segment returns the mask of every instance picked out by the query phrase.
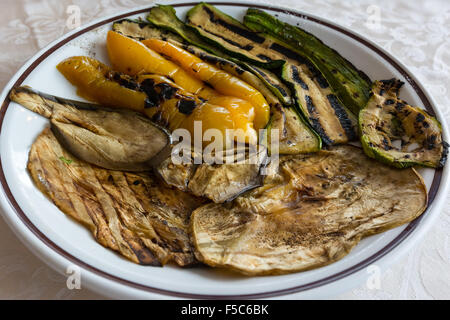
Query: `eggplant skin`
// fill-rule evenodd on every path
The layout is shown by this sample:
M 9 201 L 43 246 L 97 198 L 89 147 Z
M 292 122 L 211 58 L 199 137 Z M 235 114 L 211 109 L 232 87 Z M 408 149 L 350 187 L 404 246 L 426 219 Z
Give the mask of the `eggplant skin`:
M 437 119 L 420 108 L 411 106 L 405 101 L 398 97 L 400 90 L 404 83 L 396 79 L 374 81 L 371 97 L 365 107 L 361 110 L 359 115 L 360 139 L 365 152 L 368 156 L 386 164 L 399 168 L 406 168 L 416 165 L 435 168 L 443 167 L 446 161 L 448 152 L 448 145 L 443 139 L 441 125 Z M 396 140 L 399 145 L 394 144 Z
M 338 146 L 309 155 L 291 155 L 281 157 L 278 170 L 269 170 L 273 174 L 266 176 L 264 186 L 254 190 L 238 198 L 230 205 L 208 204 L 195 210 L 191 217 L 191 232 L 197 259 L 210 266 L 228 269 L 251 276 L 284 274 L 312 269 L 332 263 L 344 257 L 364 237 L 379 233 L 412 221 L 423 213 L 427 205 L 427 191 L 423 181 L 419 174 L 413 169 L 398 170 L 367 158 L 360 148 L 347 146 Z
M 161 266 L 171 262 L 183 267 L 197 264 L 188 232 L 190 216 L 192 211 L 206 202 L 187 193 L 164 186 L 152 173 L 134 173 L 103 169 L 89 164 L 78 159 L 62 147 L 50 129 L 46 128 L 32 145 L 27 167 L 31 177 L 40 191 L 50 198 L 58 208 L 68 216 L 86 227 L 92 234 L 98 243 L 117 252 L 129 260 L 142 265 Z

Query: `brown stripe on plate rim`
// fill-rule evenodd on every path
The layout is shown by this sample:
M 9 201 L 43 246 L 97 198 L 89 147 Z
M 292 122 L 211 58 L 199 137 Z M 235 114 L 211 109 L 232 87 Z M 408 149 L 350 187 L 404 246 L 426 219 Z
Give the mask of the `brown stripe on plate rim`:
M 137 289 L 157 294 L 183 298 L 204 299 L 250 299 L 267 298 L 296 293 L 315 288 L 334 282 L 361 270 L 392 251 L 417 228 L 424 215 L 428 213 L 429 208 L 420 216 L 411 222 L 407 226 L 397 237 L 376 253 L 355 265 L 340 272 L 313 282 L 285 289 L 260 293 L 239 295 L 209 295 L 180 292 L 151 287 L 115 276 L 86 263 L 61 248 L 51 240 L 36 227 L 22 210 L 15 199 L 7 183 L 0 158 L 0 182 L 11 205 L 20 219 L 34 235 L 51 249 L 71 262 L 104 278 Z M 299 13 L 284 9 L 255 4 L 250 7 L 288 14 L 317 23 L 344 34 L 359 42 L 379 55 L 398 70 L 419 96 L 427 111 L 434 114 L 431 103 L 421 88 L 397 62 L 366 40 L 354 34 L 339 27 L 306 14 Z M 60 41 L 46 51 L 34 61 L 14 83 L 13 87 L 19 86 L 40 63 L 62 46 L 83 34 L 106 24 L 131 16 L 148 12 L 151 7 L 116 16 L 85 28 Z M 442 174 L 442 168 L 435 171 L 429 192 L 428 205 L 432 204 L 440 185 Z M 0 112 L 0 125 L 3 129 L 3 121 L 10 102 L 9 97 L 6 97 L 2 104 Z M 213 5 L 222 6 L 248 7 L 250 5 L 243 3 L 217 2 Z M 185 7 L 197 5 L 198 1 L 189 3 L 182 3 L 171 5 L 175 7 Z

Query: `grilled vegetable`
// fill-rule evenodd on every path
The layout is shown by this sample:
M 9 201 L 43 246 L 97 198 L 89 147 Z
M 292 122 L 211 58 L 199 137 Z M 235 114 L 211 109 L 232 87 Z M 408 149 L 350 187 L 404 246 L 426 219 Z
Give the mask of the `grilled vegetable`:
M 202 3 L 193 8 L 188 14 L 189 24 L 202 30 L 201 36 L 208 37 L 216 42 L 220 41 L 226 44 L 229 50 L 234 49 L 238 53 L 245 46 L 247 59 L 256 64 L 260 64 L 261 55 L 264 55 L 265 61 L 283 61 L 284 67 L 283 79 L 290 84 L 296 97 L 303 115 L 310 125 L 321 137 L 324 144 L 329 145 L 344 143 L 357 139 L 356 119 L 339 100 L 326 80 L 314 65 L 280 41 L 267 34 L 257 34 L 248 29 L 238 21 L 229 17 L 212 6 Z M 292 73 L 293 69 L 298 70 L 298 75 L 306 81 L 307 92 L 305 95 L 305 89 L 297 83 L 296 73 Z M 320 113 L 315 111 L 307 112 L 311 105 L 318 106 L 314 109 L 320 109 Z M 303 97 L 309 96 L 312 103 L 307 104 Z M 221 35 L 220 39 L 216 37 L 217 33 Z
M 96 60 L 86 57 L 71 57 L 58 64 L 58 68 L 69 81 L 78 88 L 79 95 L 106 106 L 127 108 L 144 113 L 151 119 L 161 125 L 168 128 L 172 131 L 178 128 L 186 128 L 194 135 L 194 121 L 202 121 L 203 132 L 209 129 L 217 129 L 221 131 L 224 139 L 223 143 L 225 147 L 233 142 L 234 129 L 239 129 L 238 125 L 242 124 L 244 133 L 248 123 L 243 118 L 251 119 L 252 113 L 251 106 L 248 107 L 249 113 L 231 112 L 226 108 L 202 101 L 196 96 L 185 91 L 170 80 L 158 75 L 141 75 L 136 81 L 128 76 L 112 71 L 106 66 Z M 250 132 L 249 140 L 254 141 L 256 133 Z M 227 103 L 233 108 L 234 100 L 230 99 Z M 117 93 L 123 96 L 116 98 Z
M 123 19 L 113 23 L 112 30 L 123 35 L 134 39 L 140 41 L 153 38 L 168 41 L 172 40 L 180 43 L 183 42 L 183 39 L 175 34 L 167 30 L 160 28 L 155 27 L 150 24 L 146 22 L 141 20 Z
M 279 99 L 282 104 L 287 106 L 293 104 L 293 100 L 291 96 L 291 93 L 288 87 L 278 78 L 276 74 L 268 70 L 257 67 L 248 63 L 243 64 L 251 71 L 261 79 L 264 83 Z
M 366 103 L 369 98 L 371 83 L 370 79 L 363 72 L 359 70 L 346 59 L 341 56 L 337 51 L 331 48 L 313 35 L 300 28 L 281 21 L 261 10 L 250 8 L 244 18 L 244 24 L 252 30 L 267 33 L 287 43 L 298 53 L 313 62 L 326 78 L 332 86 L 343 103 L 348 107 L 356 114 Z
M 403 168 L 418 165 L 437 168 L 444 166 L 447 157 L 448 147 L 447 143 L 443 141 L 441 126 L 437 119 L 422 109 L 408 105 L 408 103 L 398 98 L 399 91 L 404 82 L 394 79 L 381 81 L 375 81 L 372 90 L 372 96 L 365 107 L 361 111 L 359 117 L 362 144 L 366 153 L 370 157 L 399 168 Z
M 414 169 L 398 170 L 368 159 L 360 148 L 349 146 L 339 146 L 313 154 L 280 157 L 279 168 L 265 178 L 264 185 L 238 198 L 230 205 L 208 204 L 195 210 L 191 217 L 192 238 L 196 249 L 196 258 L 210 266 L 230 269 L 249 275 L 282 274 L 306 270 L 329 264 L 342 258 L 364 237 L 385 231 L 413 220 L 423 213 L 427 205 L 427 192 L 423 180 Z
M 195 165 L 192 158 L 189 163 L 174 164 L 169 158 L 157 167 L 157 172 L 168 184 L 181 190 L 190 192 L 195 195 L 207 198 L 216 203 L 221 203 L 232 200 L 247 191 L 255 188 L 261 186 L 263 177 L 260 173 L 260 167 L 266 163 L 267 151 L 264 147 L 260 146 L 258 150 L 252 150 L 245 146 L 240 145 L 235 148 L 214 154 L 215 163 L 211 163 L 208 158 L 201 164 Z
M 108 35 L 107 45 L 110 59 L 117 70 L 132 75 L 143 73 L 153 73 L 169 77 L 177 84 L 187 91 L 209 101 L 209 103 L 222 106 L 232 113 L 235 119 L 236 129 L 243 130 L 247 143 L 257 143 L 257 130 L 265 127 L 269 119 L 269 106 L 263 96 L 255 89 L 239 79 L 202 61 L 195 56 L 167 42 L 156 39 L 146 40 L 148 44 L 156 48 L 166 56 L 170 55 L 172 61 L 167 60 L 155 51 L 132 39 L 111 31 Z M 240 101 L 235 97 L 244 97 L 247 99 Z M 193 72 L 192 68 L 196 68 L 197 72 Z M 208 80 L 208 83 L 201 80 Z
M 125 172 L 101 169 L 78 159 L 61 147 L 54 135 L 49 129 L 45 129 L 33 144 L 29 153 L 28 170 L 37 187 L 46 195 L 67 215 L 84 225 L 100 244 L 117 252 L 131 261 L 144 265 L 160 266 L 173 262 L 181 266 L 188 266 L 197 263 L 189 237 L 189 224 L 191 212 L 196 208 L 205 203 L 205 201 L 183 192 L 163 186 L 152 173 L 143 173 L 137 174 Z M 71 159 L 71 164 L 63 163 L 59 158 Z
M 276 68 L 282 66 L 284 63 L 280 57 L 266 52 L 265 47 L 266 38 L 248 29 L 238 21 L 232 17 L 222 12 L 213 6 L 205 3 L 200 3 L 188 11 L 186 19 L 188 26 L 196 30 L 203 40 L 208 42 L 223 51 L 232 56 L 265 68 Z M 151 19 L 152 23 L 155 20 Z
M 57 68 L 77 89 L 77 94 L 85 99 L 96 102 L 102 105 L 112 107 L 120 107 L 133 110 L 140 112 L 144 112 L 146 105 L 146 101 L 147 97 L 145 93 L 134 90 L 132 86 L 124 86 L 114 80 L 114 75 L 110 68 L 97 60 L 87 57 L 71 57 L 58 64 Z
M 209 52 L 215 53 L 217 54 L 216 50 L 208 43 L 201 38 L 195 31 L 184 24 L 176 15 L 176 11 L 172 6 L 168 5 L 158 5 L 151 8 L 147 19 L 151 24 L 163 29 L 170 31 L 179 36 L 184 40 L 189 43 L 195 46 L 203 49 Z
M 272 112 L 272 116 L 266 131 L 269 151 L 272 152 L 271 148 L 272 142 L 271 138 L 275 128 L 278 132 L 278 142 L 279 140 L 278 151 L 281 154 L 294 154 L 316 152 L 322 148 L 322 141 L 319 136 L 315 133 L 303 119 L 301 115 L 296 111 L 294 107 L 284 107 L 278 106 L 273 108 Z
M 158 39 L 166 41 L 193 54 L 202 60 L 244 81 L 256 89 L 263 95 L 271 107 L 281 102 L 279 100 L 259 77 L 252 73 L 244 69 L 235 62 L 230 60 L 230 57 L 224 58 L 223 55 L 219 56 L 216 54 L 219 52 L 211 53 L 196 46 L 184 43 L 182 38 L 163 28 L 155 27 L 145 22 L 126 19 L 118 21 L 113 24 L 113 31 L 117 32 L 121 34 L 139 41 L 149 39 Z
M 255 76 L 247 76 L 248 73 L 243 70 L 237 72 L 242 75 L 242 79 L 256 88 L 265 96 L 271 107 L 271 118 L 267 133 L 270 139 L 272 129 L 277 129 L 279 133 L 279 152 L 286 154 L 306 153 L 316 151 L 321 148 L 321 140 L 302 119 L 295 110 L 282 108 L 279 97 L 283 103 L 292 103 L 290 95 L 288 97 L 279 89 L 286 90 L 286 87 L 277 80 L 273 75 L 268 76 L 268 72 L 252 65 L 243 63 L 247 67 L 259 77 L 264 78 L 265 84 L 261 80 L 255 79 Z M 177 17 L 174 9 L 170 6 L 159 5 L 152 8 L 150 13 L 147 19 L 153 24 L 163 29 L 172 31 L 193 45 L 183 47 L 188 51 L 195 54 L 202 59 L 216 64 L 218 60 L 221 67 L 230 65 L 230 60 L 234 60 L 224 53 L 223 50 L 219 49 L 199 38 L 197 34 L 190 29 L 181 21 Z M 282 58 L 279 53 L 274 54 L 269 50 L 273 57 L 281 59 Z M 258 61 L 250 57 L 249 61 L 258 63 Z M 213 53 L 214 55 L 207 53 L 198 47 Z M 240 70 L 233 66 L 228 68 Z M 276 62 L 275 66 L 282 63 Z M 227 60 L 223 61 L 223 55 Z M 276 92 L 276 96 L 271 92 Z M 264 71 L 264 75 L 260 74 Z M 268 87 L 272 91 L 267 90 Z
M 140 42 L 134 40 L 112 31 L 109 31 L 107 38 L 107 45 L 108 53 L 113 69 L 119 72 L 133 76 L 145 73 L 150 73 L 168 77 L 185 90 L 190 93 L 198 95 L 206 100 L 218 94 L 214 90 L 208 87 L 200 80 L 194 77 L 174 63 L 166 59 Z
M 30 110 L 50 119 L 52 131 L 63 146 L 79 158 L 89 163 L 108 169 L 134 171 L 150 171 L 150 161 L 171 143 L 170 134 L 166 131 L 138 113 L 126 110 L 109 110 L 99 106 L 60 98 L 34 91 L 26 86 L 12 89 L 10 96 L 11 100 L 20 104 Z
M 302 112 L 306 117 L 313 128 L 320 136 L 325 145 L 331 145 L 343 143 L 354 140 L 358 138 L 356 131 L 357 125 L 356 118 L 345 108 L 342 105 L 337 98 L 329 89 L 329 87 L 320 87 L 298 66 L 291 64 L 286 64 L 282 72 L 282 78 L 290 84 L 295 94 L 298 105 Z
M 269 84 L 262 80 L 260 78 L 254 71 L 250 72 L 244 69 L 235 62 L 232 61 L 208 52 L 192 45 L 180 44 L 172 41 L 170 42 L 193 54 L 204 61 L 214 65 L 218 68 L 227 72 L 247 83 L 257 90 L 263 95 L 267 102 L 271 107 L 280 104 L 281 102 L 278 96 L 274 94 L 272 89 Z M 289 97 L 283 97 L 288 101 Z
M 142 42 L 146 46 L 162 55 L 166 56 L 172 61 L 196 78 L 208 84 L 220 93 L 226 96 L 233 96 L 250 102 L 255 107 L 255 113 L 254 126 L 256 130 L 264 128 L 268 122 L 270 113 L 270 108 L 262 94 L 245 82 L 218 68 L 204 61 L 192 54 L 168 42 L 156 39 L 149 39 Z M 216 102 L 209 100 L 213 103 Z

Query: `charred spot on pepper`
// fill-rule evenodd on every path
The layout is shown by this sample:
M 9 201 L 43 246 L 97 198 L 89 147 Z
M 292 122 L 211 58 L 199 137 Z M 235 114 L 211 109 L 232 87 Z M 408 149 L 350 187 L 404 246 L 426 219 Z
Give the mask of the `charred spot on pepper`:
M 107 79 L 111 79 L 118 83 L 121 86 L 131 90 L 138 90 L 139 86 L 139 84 L 137 82 L 130 78 L 120 74 L 120 73 L 115 72 L 111 72 L 106 75 Z
M 150 108 L 158 106 L 160 103 L 160 96 L 156 90 L 155 89 L 155 83 L 153 79 L 145 79 L 145 80 L 141 82 L 140 87 L 141 91 L 143 91 L 147 96 L 147 98 L 145 102 L 145 108 Z
M 195 100 L 189 99 L 182 99 L 177 103 L 177 107 L 181 114 L 182 113 L 188 115 L 192 114 L 192 113 L 197 106 L 197 104 Z
M 212 10 L 206 6 L 203 6 L 203 10 L 207 13 L 211 22 L 218 24 L 236 34 L 253 41 L 260 44 L 264 42 L 265 38 L 252 31 L 245 29 L 229 23 L 226 21 L 216 16 Z
M 160 89 L 160 90 L 159 94 L 162 99 L 167 100 L 174 98 L 174 97 L 178 90 L 178 88 L 174 87 L 169 84 L 165 83 L 160 83 L 155 86 Z

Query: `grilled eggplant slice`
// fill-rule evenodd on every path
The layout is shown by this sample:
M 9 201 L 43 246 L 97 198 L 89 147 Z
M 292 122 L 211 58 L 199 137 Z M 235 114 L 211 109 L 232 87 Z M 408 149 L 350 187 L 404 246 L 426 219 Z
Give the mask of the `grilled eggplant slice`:
M 165 187 L 150 173 L 131 173 L 101 169 L 78 159 L 62 147 L 49 129 L 45 129 L 32 146 L 29 155 L 28 169 L 36 186 L 56 204 L 63 212 L 88 228 L 100 244 L 117 252 L 133 262 L 145 265 L 160 266 L 172 261 L 181 266 L 187 266 L 197 263 L 193 253 L 193 248 L 189 240 L 188 229 L 191 212 L 205 201 L 183 192 Z
M 20 87 L 12 90 L 10 94 L 11 100 L 20 104 L 30 110 L 50 119 L 52 131 L 64 147 L 85 161 L 107 169 L 134 171 L 148 171 L 151 167 L 149 162 L 171 143 L 171 136 L 165 129 L 157 125 L 138 113 L 132 111 L 116 109 L 112 110 L 97 105 L 69 100 L 49 95 L 35 91 L 28 87 Z
M 372 160 L 368 160 L 361 149 L 349 145 L 332 147 L 327 151 L 323 150 L 316 154 L 281 157 L 278 169 L 265 178 L 264 186 L 236 199 L 232 205 L 208 204 L 195 210 L 191 217 L 192 236 L 197 258 L 210 266 L 231 269 L 247 275 L 262 275 L 283 274 L 310 269 L 329 264 L 345 256 L 364 237 L 385 231 L 411 221 L 423 213 L 427 205 L 427 191 L 422 179 L 414 169 L 398 170 Z
M 255 188 L 261 186 L 263 177 L 260 175 L 260 171 L 267 159 L 267 150 L 261 146 L 257 151 L 245 146 L 237 146 L 236 148 L 220 152 L 213 157 L 216 159 L 221 159 L 221 163 L 206 160 L 197 166 L 194 162 L 195 154 L 187 163 L 175 164 L 169 159 L 163 162 L 156 168 L 157 172 L 168 184 L 181 190 L 189 192 L 197 196 L 207 198 L 216 203 L 221 203 L 230 201 L 247 191 Z
M 356 118 L 340 101 L 322 74 L 313 64 L 284 43 L 269 35 L 252 32 L 238 21 L 228 16 L 209 4 L 201 3 L 192 9 L 188 14 L 189 25 L 196 28 L 202 36 L 209 39 L 219 47 L 221 45 L 237 52 L 245 51 L 246 60 L 256 65 L 261 65 L 261 59 L 270 62 L 262 65 L 267 68 L 271 67 L 271 63 L 282 62 L 283 70 L 283 78 L 291 87 L 300 105 L 300 110 L 305 118 L 321 137 L 324 145 L 342 144 L 357 139 L 357 123 Z
M 403 168 L 418 165 L 436 168 L 444 166 L 448 151 L 448 145 L 443 139 L 441 126 L 437 119 L 421 109 L 410 105 L 398 97 L 400 89 L 404 83 L 395 79 L 380 81 L 375 81 L 372 90 L 372 95 L 365 108 L 360 111 L 359 119 L 362 145 L 367 155 L 380 161 L 399 168 Z
M 311 61 L 323 74 L 336 92 L 341 101 L 356 114 L 365 106 L 370 94 L 371 82 L 368 76 L 356 68 L 353 64 L 343 57 L 335 50 L 331 48 L 313 35 L 298 27 L 282 22 L 269 14 L 259 9 L 249 8 L 244 18 L 244 24 L 253 31 L 268 33 L 289 45 L 298 53 L 303 55 L 307 59 Z

